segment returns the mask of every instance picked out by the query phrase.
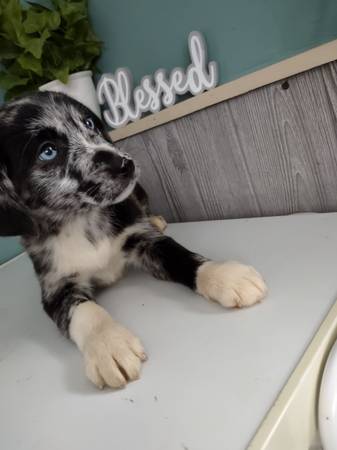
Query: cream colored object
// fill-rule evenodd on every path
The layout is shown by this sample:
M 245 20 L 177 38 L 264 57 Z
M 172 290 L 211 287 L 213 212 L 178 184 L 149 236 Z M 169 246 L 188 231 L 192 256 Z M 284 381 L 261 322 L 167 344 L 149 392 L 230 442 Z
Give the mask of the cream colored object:
M 69 76 L 68 82 L 69 83 L 65 84 L 58 80 L 54 80 L 39 87 L 39 91 L 47 91 L 60 92 L 68 95 L 86 106 L 91 110 L 99 117 L 101 117 L 100 107 L 98 101 L 94 84 L 92 78 L 92 71 L 82 71 L 76 73 Z
M 337 59 L 337 39 L 282 61 L 219 86 L 196 97 L 191 98 L 156 113 L 143 118 L 122 128 L 110 132 L 110 136 L 114 142 L 136 134 L 179 118 L 215 104 L 242 94 L 271 83 L 294 75 L 335 60 Z
M 320 388 L 318 417 L 319 423 L 319 429 L 321 440 L 324 446 L 324 450 L 336 450 L 337 446 L 337 340 L 332 348 L 325 366 Z
M 321 378 L 327 357 L 331 348 L 337 337 L 337 304 L 336 302 L 329 312 L 296 368 L 265 418 L 248 448 L 250 450 L 305 450 L 310 449 L 315 450 L 321 448 L 318 443 L 319 441 L 317 423 L 317 410 Z

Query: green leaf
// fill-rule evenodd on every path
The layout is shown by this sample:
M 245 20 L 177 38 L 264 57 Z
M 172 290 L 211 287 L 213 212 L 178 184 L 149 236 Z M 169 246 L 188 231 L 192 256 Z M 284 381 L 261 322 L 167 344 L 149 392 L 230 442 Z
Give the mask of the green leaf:
M 62 17 L 66 22 L 68 26 L 72 25 L 81 20 L 87 17 L 88 13 L 87 8 L 87 1 L 85 0 L 74 1 L 70 0 L 53 0 L 54 5 L 60 12 Z
M 50 9 L 45 6 L 41 4 L 30 1 L 26 1 L 26 3 L 30 5 L 30 9 L 34 10 L 35 11 L 51 11 Z
M 9 74 L 23 78 L 27 77 L 31 78 L 32 74 L 31 72 L 26 70 L 27 69 L 23 69 L 16 59 L 15 61 L 8 65 L 7 65 L 6 69 Z
M 82 44 L 83 48 L 83 51 L 86 55 L 94 57 L 98 57 L 100 55 L 101 51 L 101 45 L 97 45 L 97 43 L 95 42 L 88 42 L 84 44 Z
M 16 86 L 26 85 L 28 83 L 29 79 L 28 77 L 24 78 L 19 76 L 11 75 L 13 74 L 8 74 L 2 71 L 1 73 L 0 71 L 0 87 L 3 89 L 8 90 Z
M 68 81 L 69 73 L 69 66 L 66 64 L 63 65 L 58 67 L 49 67 L 49 71 L 51 75 L 51 80 L 56 79 L 57 79 L 64 83 L 65 85 Z
M 64 57 L 63 50 L 60 46 L 56 45 L 54 42 L 50 42 L 48 41 L 45 46 L 43 52 L 43 56 L 48 62 L 49 63 L 55 66 L 59 66 L 62 62 Z
M 44 41 L 40 38 L 29 38 L 26 36 L 22 35 L 19 39 L 20 44 L 22 48 L 31 53 L 34 57 L 39 58 L 41 57 Z
M 0 27 L 1 31 L 7 35 L 11 40 L 12 42 L 17 43 L 17 37 L 23 27 L 22 24 L 22 9 L 19 0 L 8 0 L 6 5 L 3 7 L 1 16 Z
M 41 58 L 42 52 L 43 47 L 46 40 L 49 38 L 50 34 L 48 30 L 44 30 L 39 38 L 31 37 L 27 34 L 23 34 L 18 37 L 19 43 L 19 45 L 27 51 L 31 53 L 35 58 Z
M 67 62 L 69 66 L 69 72 L 75 72 L 81 69 L 85 66 L 86 61 L 83 55 L 79 54 L 75 54 L 73 58 L 67 60 Z
M 86 40 L 87 40 L 88 32 L 89 34 L 90 25 L 87 19 L 85 18 L 72 25 L 67 27 L 65 34 L 65 38 L 69 39 L 70 40 L 74 40 L 82 42 Z
M 61 18 L 59 13 L 55 11 L 51 11 L 47 10 L 37 11 L 31 9 L 27 11 L 27 15 L 26 19 L 23 23 L 23 25 L 25 32 L 30 34 L 35 32 L 42 33 L 46 29 L 50 30 L 54 30 L 59 27 L 61 22 Z
M 41 60 L 28 53 L 22 53 L 17 60 L 20 65 L 23 69 L 34 72 L 39 75 L 42 76 L 42 71 Z
M 20 49 L 14 44 L 8 40 L 2 37 L 0 37 L 0 62 L 4 59 L 12 59 L 18 56 L 19 52 L 20 54 Z
M 5 101 L 11 100 L 13 98 L 24 94 L 26 95 L 32 92 L 36 91 L 40 84 L 37 84 L 33 82 L 29 82 L 25 85 L 19 85 L 12 88 L 8 90 L 7 91 L 5 95 Z

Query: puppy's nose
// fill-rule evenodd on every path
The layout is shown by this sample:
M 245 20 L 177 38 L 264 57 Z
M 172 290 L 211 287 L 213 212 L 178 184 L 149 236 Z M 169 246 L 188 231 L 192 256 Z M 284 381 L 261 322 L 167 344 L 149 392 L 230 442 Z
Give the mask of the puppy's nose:
M 115 153 L 103 150 L 99 150 L 101 151 L 96 152 L 93 158 L 94 164 L 99 166 L 102 165 L 106 166 L 109 171 L 114 175 L 120 175 L 118 174 L 127 175 L 131 175 L 135 168 L 133 161 L 129 158 L 123 157 Z
M 121 170 L 122 173 L 127 175 L 133 173 L 135 168 L 134 162 L 130 159 L 128 158 L 122 157 L 122 161 Z

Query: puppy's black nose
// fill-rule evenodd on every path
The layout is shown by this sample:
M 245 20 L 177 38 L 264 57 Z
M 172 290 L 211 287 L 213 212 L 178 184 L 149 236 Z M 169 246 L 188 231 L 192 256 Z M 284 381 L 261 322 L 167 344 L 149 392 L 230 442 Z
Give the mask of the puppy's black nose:
M 122 173 L 127 175 L 133 173 L 135 168 L 135 166 L 132 160 L 128 158 L 123 157 L 122 160 L 121 171 Z
M 134 172 L 135 168 L 133 161 L 129 158 L 123 157 L 115 153 L 103 150 L 99 150 L 93 157 L 93 161 L 96 166 L 104 166 L 114 175 L 126 175 L 124 176 L 130 175 Z

